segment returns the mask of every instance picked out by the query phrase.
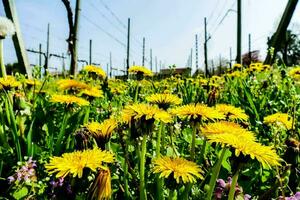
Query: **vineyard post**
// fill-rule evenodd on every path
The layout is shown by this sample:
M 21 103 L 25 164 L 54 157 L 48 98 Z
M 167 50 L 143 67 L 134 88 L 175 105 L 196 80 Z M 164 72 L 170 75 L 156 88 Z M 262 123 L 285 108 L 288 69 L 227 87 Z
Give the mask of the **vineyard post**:
M 198 68 L 198 36 L 196 33 L 195 38 L 195 61 L 196 71 Z
M 271 39 L 271 42 L 269 48 L 273 46 L 274 50 L 273 52 L 269 51 L 265 59 L 264 64 L 273 64 L 275 57 L 275 56 L 282 41 L 284 35 L 290 22 L 296 7 L 298 0 L 289 0 L 286 7 L 280 22 L 276 31 Z M 274 56 L 274 57 L 271 56 L 275 55 Z
M 155 56 L 155 67 L 157 74 L 158 72 L 158 65 L 157 56 Z
M 152 72 L 153 70 L 153 66 L 152 53 L 152 49 L 150 49 L 150 68 Z
M 242 39 L 241 35 L 242 33 L 242 21 L 241 16 L 242 12 L 241 8 L 242 4 L 241 6 L 241 0 L 237 0 L 237 51 L 236 62 L 242 64 L 241 51 Z
M 46 76 L 47 72 L 49 65 L 49 56 L 50 40 L 50 23 L 48 23 L 47 28 L 47 36 L 46 51 L 46 62 L 44 75 L 45 74 Z
M 18 18 L 14 0 L 2 0 L 5 12 L 8 19 L 12 20 L 12 21 L 14 24 L 16 32 L 16 34 L 12 36 L 13 43 L 15 48 L 16 56 L 17 54 L 18 64 L 19 64 L 21 68 L 23 68 L 26 72 L 29 78 L 31 78 L 31 71 L 24 42 L 22 36 Z
M 229 61 L 230 67 L 231 70 L 232 68 L 232 47 L 230 47 L 229 51 L 230 63 Z
M 128 80 L 129 76 L 128 72 L 130 63 L 129 59 L 130 43 L 130 18 L 128 18 L 128 21 L 127 30 L 128 28 L 127 33 L 127 57 L 126 61 L 127 65 L 126 68 L 127 66 L 126 73 L 127 78 Z
M 109 57 L 109 61 L 110 71 L 109 75 L 111 79 L 112 77 L 112 69 L 113 71 L 112 67 L 113 69 L 112 64 L 112 54 L 110 51 Z
M 90 38 L 89 43 L 89 63 L 91 66 L 92 62 L 92 41 Z
M 43 66 L 42 65 L 42 45 L 40 42 L 39 47 L 39 67 Z
M 142 66 L 145 66 L 145 37 L 143 37 L 143 42 L 142 55 Z
M 190 59 L 190 66 L 192 70 L 193 63 L 192 65 L 193 61 L 193 48 L 191 48 Z
M 207 37 L 207 20 L 205 16 L 204 21 L 204 28 L 205 34 L 204 49 L 204 54 L 205 70 L 205 77 L 209 77 L 208 67 L 207 52 L 207 42 L 209 39 Z
M 249 55 L 249 59 L 250 63 L 249 61 L 250 65 L 252 61 L 251 46 L 251 34 L 249 34 L 248 37 L 248 47 Z

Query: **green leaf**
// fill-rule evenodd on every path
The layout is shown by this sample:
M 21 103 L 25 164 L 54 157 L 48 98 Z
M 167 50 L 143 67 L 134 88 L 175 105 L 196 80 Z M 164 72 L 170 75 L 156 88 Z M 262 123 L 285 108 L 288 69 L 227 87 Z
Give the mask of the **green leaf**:
M 229 160 L 229 159 L 232 154 L 229 150 L 226 150 L 225 155 L 224 153 L 224 157 L 222 163 L 222 167 L 223 167 L 228 171 L 230 172 L 231 170 L 231 166 Z M 218 156 L 220 157 L 221 153 L 221 151 L 220 151 Z
M 17 190 L 13 193 L 13 197 L 18 200 L 18 199 L 22 199 L 24 197 L 28 194 L 28 190 L 27 187 L 23 187 L 19 190 Z

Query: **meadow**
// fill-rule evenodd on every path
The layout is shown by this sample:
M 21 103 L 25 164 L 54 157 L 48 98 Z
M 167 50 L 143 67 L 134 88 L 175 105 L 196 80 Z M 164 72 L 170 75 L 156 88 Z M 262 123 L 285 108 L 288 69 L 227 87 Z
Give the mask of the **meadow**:
M 108 77 L 100 67 L 88 65 L 75 77 L 57 76 L 47 75 L 42 77 L 39 73 L 33 71 L 33 78 L 29 79 L 20 74 L 10 75 L 0 78 L 0 199 L 165 199 L 227 199 L 231 200 L 254 199 L 300 199 L 299 165 L 300 137 L 299 131 L 300 67 L 288 67 L 282 64 L 264 65 L 260 63 L 253 63 L 248 67 L 236 64 L 224 74 L 205 78 L 202 74 L 195 77 L 185 77 L 171 73 L 167 78 L 160 78 L 144 67 L 140 66 L 132 66 L 129 70 L 129 79 L 123 80 Z

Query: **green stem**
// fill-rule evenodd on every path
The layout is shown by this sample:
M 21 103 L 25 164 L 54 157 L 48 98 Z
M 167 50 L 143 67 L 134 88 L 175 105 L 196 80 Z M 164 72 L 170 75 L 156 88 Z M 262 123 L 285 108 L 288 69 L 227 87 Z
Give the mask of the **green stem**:
M 192 137 L 191 152 L 191 160 L 194 161 L 195 157 L 195 145 L 196 137 L 197 129 L 195 125 L 193 125 L 192 128 L 193 128 Z
M 160 158 L 160 157 L 161 151 L 160 153 L 161 145 L 161 138 L 164 124 L 163 123 L 162 121 L 160 124 L 159 130 L 157 136 L 156 151 L 156 157 L 159 158 Z M 163 149 L 164 149 L 163 145 L 162 148 Z
M 27 135 L 27 142 L 26 140 L 27 144 L 27 156 L 31 156 L 32 158 L 33 154 L 33 147 L 32 149 L 33 145 L 32 140 L 33 126 L 35 119 L 33 119 L 31 123 L 30 128 Z
M 89 119 L 90 110 L 90 106 L 88 106 L 87 105 L 86 110 L 83 122 L 85 124 L 87 124 Z
M 55 155 L 58 155 L 60 153 L 62 145 L 62 141 L 64 137 L 66 128 L 67 126 L 67 122 L 69 117 L 69 113 L 67 112 L 66 112 L 63 119 L 62 125 L 60 129 L 60 130 L 57 140 L 55 148 Z
M 8 108 L 9 116 L 6 116 L 11 119 L 9 121 L 11 122 L 10 125 L 12 129 L 13 137 L 13 139 L 15 144 L 18 160 L 18 161 L 22 161 L 21 147 L 20 144 L 19 137 L 17 129 L 17 124 L 13 110 L 13 108 L 12 104 L 10 100 L 10 94 L 7 94 L 6 97 L 7 97 L 5 101 L 6 107 Z
M 221 168 L 222 163 L 226 150 L 226 148 L 223 148 L 222 151 L 221 155 L 217 162 L 217 163 L 214 167 L 212 173 L 212 175 L 209 182 L 209 190 L 207 194 L 206 200 L 211 200 L 213 195 L 214 190 L 216 182 L 217 179 Z
M 157 134 L 156 152 L 156 158 L 160 158 L 161 154 L 160 150 L 161 148 L 161 137 L 163 130 L 164 124 L 162 121 L 160 124 L 159 130 Z M 160 177 L 159 179 L 159 175 L 156 175 L 156 179 L 157 193 L 157 199 L 159 199 L 159 200 L 163 199 L 163 181 Z M 164 149 L 164 146 L 162 146 L 162 149 Z
M 232 182 L 230 188 L 229 194 L 228 196 L 228 200 L 234 200 L 235 193 L 235 189 L 239 174 L 240 168 L 239 166 L 238 168 L 234 175 L 232 179 Z
M 169 193 L 168 200 L 173 200 L 174 198 L 175 190 L 171 190 L 170 188 Z
M 147 134 L 143 134 L 143 137 L 141 147 L 140 165 L 140 200 L 146 200 L 147 198 L 146 194 L 145 181 L 145 159 L 146 155 L 147 139 Z
M 199 163 L 202 163 L 204 159 L 204 156 L 207 142 L 206 138 L 204 138 L 203 143 L 200 154 Z
M 6 70 L 4 62 L 3 49 L 3 39 L 0 39 L 0 61 L 1 71 L 1 75 L 0 73 L 1 77 L 7 78 L 5 77 L 7 77 Z

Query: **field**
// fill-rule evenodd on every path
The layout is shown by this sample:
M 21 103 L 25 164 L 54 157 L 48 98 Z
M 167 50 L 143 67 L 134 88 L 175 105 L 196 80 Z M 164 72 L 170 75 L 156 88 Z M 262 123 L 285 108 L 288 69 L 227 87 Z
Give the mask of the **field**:
M 0 113 L 0 172 L 1 182 L 0 195 L 5 199 L 143 199 L 269 199 L 298 199 L 300 186 L 299 175 L 299 125 L 300 67 L 289 68 L 284 65 L 264 65 L 260 63 L 252 63 L 249 68 L 237 64 L 223 75 L 206 78 L 200 75 L 196 77 L 183 77 L 173 74 L 166 78 L 160 79 L 149 70 L 140 66 L 131 66 L 129 80 L 108 79 L 104 71 L 96 66 L 87 66 L 73 79 L 48 75 L 43 78 L 35 77 L 29 80 L 22 75 L 9 76 L 0 79 L 1 92 Z

